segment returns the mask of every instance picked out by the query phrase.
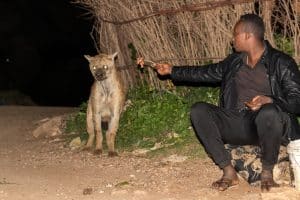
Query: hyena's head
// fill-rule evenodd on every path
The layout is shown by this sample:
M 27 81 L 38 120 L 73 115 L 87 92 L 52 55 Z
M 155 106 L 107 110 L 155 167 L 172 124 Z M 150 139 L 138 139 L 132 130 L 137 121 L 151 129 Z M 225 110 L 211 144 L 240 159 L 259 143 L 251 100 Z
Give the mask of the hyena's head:
M 113 53 L 115 54 L 106 55 L 108 54 L 99 54 L 95 56 L 84 55 L 84 56 L 89 62 L 89 64 L 90 70 L 94 78 L 98 81 L 102 81 L 104 80 L 112 74 L 116 70 L 114 61 L 117 55 L 117 52 Z

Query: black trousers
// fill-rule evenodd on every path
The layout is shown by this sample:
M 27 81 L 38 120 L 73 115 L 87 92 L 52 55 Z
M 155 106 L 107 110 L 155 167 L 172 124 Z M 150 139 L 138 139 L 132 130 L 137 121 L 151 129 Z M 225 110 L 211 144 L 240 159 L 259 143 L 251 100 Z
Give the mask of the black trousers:
M 257 145 L 261 148 L 262 156 L 262 165 L 264 169 L 272 169 L 278 159 L 279 149 L 283 140 L 286 140 L 287 136 L 284 134 L 288 115 L 280 110 L 273 104 L 264 104 L 259 110 L 254 112 L 249 110 L 242 111 L 234 110 L 227 110 L 211 104 L 199 102 L 193 105 L 191 112 L 191 120 L 199 140 L 204 145 L 205 149 L 219 167 L 223 168 L 231 163 L 231 156 L 225 149 L 224 144 L 241 145 Z

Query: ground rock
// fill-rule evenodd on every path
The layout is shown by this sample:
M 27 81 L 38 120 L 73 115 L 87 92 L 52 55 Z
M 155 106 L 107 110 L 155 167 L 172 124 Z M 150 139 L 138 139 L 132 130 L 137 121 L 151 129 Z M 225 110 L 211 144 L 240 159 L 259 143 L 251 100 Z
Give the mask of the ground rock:
M 39 126 L 33 131 L 33 135 L 35 138 L 44 137 L 52 137 L 57 136 L 62 134 L 62 128 L 64 125 L 64 116 L 59 116 L 51 118 L 46 118 L 41 120 L 36 123 Z
M 82 142 L 80 138 L 81 137 L 77 137 L 75 138 L 69 143 L 69 147 L 72 149 L 77 149 L 81 147 L 82 146 Z
M 168 157 L 163 159 L 163 162 L 170 162 L 172 163 L 183 162 L 189 158 L 186 156 L 182 156 L 174 154 Z

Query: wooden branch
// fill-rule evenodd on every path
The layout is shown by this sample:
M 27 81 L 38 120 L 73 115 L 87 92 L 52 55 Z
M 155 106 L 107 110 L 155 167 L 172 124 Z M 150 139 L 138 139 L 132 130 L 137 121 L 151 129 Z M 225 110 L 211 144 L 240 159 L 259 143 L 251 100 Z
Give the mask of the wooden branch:
M 236 4 L 252 3 L 260 0 L 223 0 L 221 1 L 217 1 L 201 3 L 197 4 L 185 5 L 177 9 L 164 9 L 153 12 L 140 17 L 134 18 L 128 20 L 118 21 L 110 20 L 98 15 L 99 19 L 103 22 L 109 23 L 117 25 L 122 25 L 130 23 L 137 21 L 143 20 L 154 17 L 154 16 L 167 15 L 174 15 L 181 12 L 193 12 L 211 10 L 219 7 L 232 6 Z M 263 0 L 266 1 L 273 1 L 271 0 Z

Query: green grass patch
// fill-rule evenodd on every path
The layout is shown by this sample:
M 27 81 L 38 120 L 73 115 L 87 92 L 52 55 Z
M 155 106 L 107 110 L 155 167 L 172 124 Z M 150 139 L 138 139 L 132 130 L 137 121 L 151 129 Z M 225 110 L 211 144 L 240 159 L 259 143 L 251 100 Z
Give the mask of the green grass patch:
M 277 33 L 274 37 L 276 45 L 277 45 L 278 49 L 288 54 L 288 55 L 293 56 L 295 51 L 295 48 L 293 44 L 292 38 L 281 36 L 283 35 L 278 34 Z
M 65 126 L 64 136 L 68 136 L 66 138 L 67 142 L 69 142 L 76 137 L 78 137 L 79 136 L 82 141 L 87 140 L 88 138 L 88 134 L 86 130 L 86 115 L 87 103 L 85 102 L 79 106 L 79 110 L 77 113 L 70 115 L 66 122 L 66 128 Z
M 201 101 L 217 104 L 219 92 L 219 88 L 205 87 L 178 87 L 172 91 L 160 91 L 151 89 L 144 86 L 131 89 L 128 93 L 127 98 L 131 103 L 122 114 L 116 141 L 116 146 L 119 151 L 131 151 L 143 148 L 150 149 L 158 145 L 158 148 L 151 151 L 151 155 L 168 154 L 171 152 L 181 154 L 186 154 L 190 156 L 201 156 L 205 155 L 203 148 L 199 143 L 192 128 L 189 115 L 191 106 L 196 102 Z M 78 133 L 83 141 L 87 139 L 86 126 L 86 102 L 80 106 L 80 111 L 71 117 L 67 122 L 66 133 Z

